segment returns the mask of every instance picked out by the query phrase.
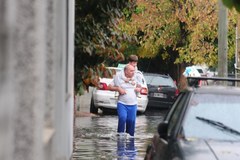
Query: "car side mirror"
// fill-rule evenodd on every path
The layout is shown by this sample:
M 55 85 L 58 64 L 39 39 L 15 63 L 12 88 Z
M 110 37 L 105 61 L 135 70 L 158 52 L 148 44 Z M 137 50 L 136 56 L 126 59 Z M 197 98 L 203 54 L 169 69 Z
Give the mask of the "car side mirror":
M 161 122 L 158 126 L 158 133 L 161 138 L 166 139 L 167 139 L 167 135 L 168 123 L 164 121 L 165 122 Z

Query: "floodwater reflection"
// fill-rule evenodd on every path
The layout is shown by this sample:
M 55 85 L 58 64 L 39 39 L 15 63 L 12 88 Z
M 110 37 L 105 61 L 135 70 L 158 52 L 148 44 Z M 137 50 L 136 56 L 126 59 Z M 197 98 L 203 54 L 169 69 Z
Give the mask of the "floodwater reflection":
M 129 138 L 128 138 L 123 137 L 122 139 L 121 134 L 118 138 L 117 143 L 117 152 L 118 158 L 116 159 L 121 160 L 127 159 L 132 160 L 134 160 L 136 157 L 137 151 L 135 147 L 135 142 L 133 141 L 135 141 L 133 137 Z
M 145 154 L 147 146 L 150 142 L 153 135 L 157 130 L 157 124 L 163 120 L 163 114 L 156 114 L 154 115 L 138 115 L 136 121 L 135 136 L 133 137 L 127 134 L 116 134 L 118 118 L 117 115 L 101 115 L 98 117 L 76 117 L 75 122 L 75 130 L 74 147 L 73 156 L 72 160 L 90 160 L 94 159 L 111 160 L 140 160 L 144 159 Z

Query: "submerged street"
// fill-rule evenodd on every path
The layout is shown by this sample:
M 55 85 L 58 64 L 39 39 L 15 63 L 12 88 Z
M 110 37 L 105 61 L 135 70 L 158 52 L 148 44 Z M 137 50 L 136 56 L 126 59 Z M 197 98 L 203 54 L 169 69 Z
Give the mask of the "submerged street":
M 146 149 L 152 138 L 154 134 L 157 130 L 157 125 L 162 121 L 166 111 L 157 110 L 159 111 L 147 111 L 145 114 L 137 116 L 135 135 L 134 137 L 125 134 L 117 135 L 117 128 L 118 118 L 116 114 L 101 115 L 94 117 L 76 117 L 75 120 L 74 147 L 73 156 L 73 160 L 109 159 L 110 160 L 117 159 L 121 160 L 132 159 L 144 159 Z

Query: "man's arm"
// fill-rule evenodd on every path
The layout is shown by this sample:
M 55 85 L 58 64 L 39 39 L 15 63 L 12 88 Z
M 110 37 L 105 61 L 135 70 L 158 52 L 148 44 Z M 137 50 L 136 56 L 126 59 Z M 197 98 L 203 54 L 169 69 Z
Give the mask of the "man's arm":
M 120 93 L 118 94 L 126 94 L 126 91 L 120 87 L 118 85 L 119 79 L 119 75 L 115 75 L 117 76 L 114 76 L 112 83 L 111 82 L 108 86 L 108 90 L 112 91 L 116 91 Z
M 120 87 L 116 86 L 113 86 L 111 83 L 110 85 L 109 83 L 108 88 L 110 91 L 116 91 L 120 93 L 118 94 L 122 94 L 120 95 L 125 94 L 126 94 L 126 91 Z

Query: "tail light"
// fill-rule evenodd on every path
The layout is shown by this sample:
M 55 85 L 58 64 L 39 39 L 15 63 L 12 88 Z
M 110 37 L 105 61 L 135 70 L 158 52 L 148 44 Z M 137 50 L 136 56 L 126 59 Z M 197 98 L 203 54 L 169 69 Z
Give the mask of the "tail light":
M 140 93 L 142 95 L 147 95 L 148 93 L 148 89 L 146 88 L 141 88 Z
M 177 85 L 176 79 L 175 81 L 174 79 L 174 84 Z
M 101 83 L 98 85 L 98 89 L 101 90 L 108 90 L 108 87 L 106 83 Z
M 179 92 L 179 89 L 176 89 L 175 92 L 175 96 L 178 96 Z
M 199 86 L 203 86 L 208 85 L 208 82 L 205 80 L 199 80 L 198 83 Z
M 200 79 L 198 82 L 199 87 L 200 86 L 202 86 L 202 81 Z
M 175 90 L 175 96 L 178 96 L 180 92 L 178 88 Z M 175 85 L 177 86 L 177 82 L 178 81 L 174 80 Z

